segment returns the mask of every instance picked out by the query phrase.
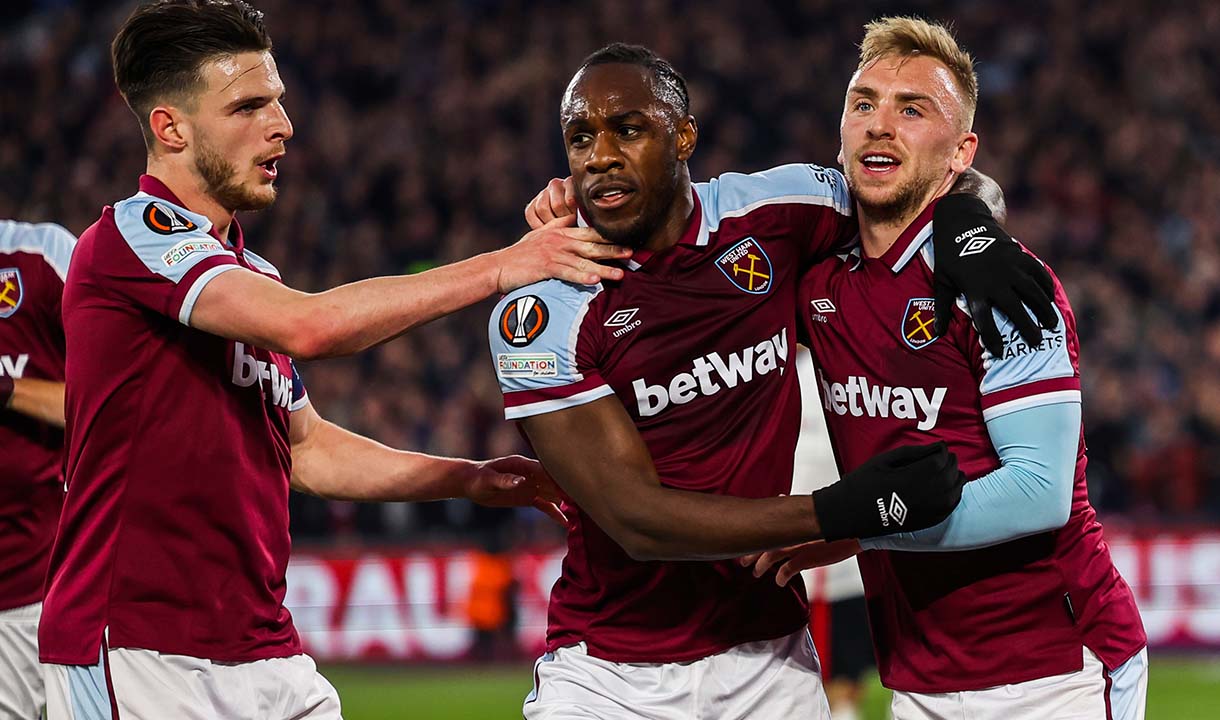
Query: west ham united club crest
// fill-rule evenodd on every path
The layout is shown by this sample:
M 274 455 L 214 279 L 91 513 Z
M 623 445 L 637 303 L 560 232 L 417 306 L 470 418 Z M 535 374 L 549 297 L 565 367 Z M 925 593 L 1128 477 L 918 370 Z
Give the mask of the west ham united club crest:
M 901 333 L 904 341 L 910 348 L 918 350 L 935 341 L 939 337 L 935 334 L 934 325 L 934 308 L 935 304 L 933 298 L 915 298 L 908 301 L 901 327 Z
M 773 268 L 769 258 L 758 241 L 751 237 L 747 237 L 736 244 L 717 259 L 717 266 L 736 287 L 745 292 L 752 294 L 766 294 L 772 283 Z
M 502 338 L 509 344 L 516 347 L 528 345 L 545 329 L 549 319 L 549 312 L 543 301 L 536 296 L 529 295 L 518 298 L 504 308 L 499 319 L 499 327 Z
M 0 269 L 0 319 L 13 315 L 20 308 L 23 292 L 23 285 L 20 270 L 15 268 Z

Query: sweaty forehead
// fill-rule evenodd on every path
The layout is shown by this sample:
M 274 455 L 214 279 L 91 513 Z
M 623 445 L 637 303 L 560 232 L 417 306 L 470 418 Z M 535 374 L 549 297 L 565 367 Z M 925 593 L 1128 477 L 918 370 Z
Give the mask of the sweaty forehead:
M 857 72 L 851 82 L 851 87 L 866 86 L 880 92 L 911 92 L 925 94 L 948 106 L 944 110 L 955 111 L 964 103 L 963 95 L 952 73 L 944 63 L 931 57 L 918 55 L 887 55 L 874 61 Z
M 260 52 L 248 52 L 219 57 L 204 63 L 200 72 L 206 84 L 208 94 L 230 95 L 251 92 L 270 92 L 278 94 L 284 88 L 274 59 L 270 52 Z
M 656 84 L 650 70 L 642 66 L 620 63 L 612 63 L 585 68 L 573 77 L 563 97 L 560 110 L 560 119 L 563 124 L 596 116 L 610 117 L 631 112 L 640 112 L 651 115 L 664 114 L 664 104 L 658 96 Z

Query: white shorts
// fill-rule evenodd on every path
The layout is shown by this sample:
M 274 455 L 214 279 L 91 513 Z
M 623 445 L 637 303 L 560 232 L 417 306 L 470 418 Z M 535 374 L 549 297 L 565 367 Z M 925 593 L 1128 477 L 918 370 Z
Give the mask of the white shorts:
M 682 663 L 617 663 L 589 656 L 584 643 L 559 649 L 540 658 L 534 666 L 535 685 L 522 706 L 525 720 L 597 719 L 686 720 L 693 718 L 714 718 L 728 720 L 768 718 L 830 720 L 830 714 L 820 675 L 820 664 L 807 628 L 782 638 L 743 644 L 706 658 Z
M 118 648 L 103 652 L 97 664 L 88 666 L 44 665 L 47 691 L 47 720 L 167 720 L 341 720 L 340 703 L 335 689 L 318 672 L 314 661 L 307 654 L 241 663 L 222 663 L 180 655 L 170 655 L 148 650 Z
M 20 720 L 37 720 L 40 716 L 45 700 L 42 670 L 38 660 L 37 633 L 42 603 L 34 604 L 0 611 L 0 718 L 14 718 Z
M 976 691 L 932 694 L 895 692 L 891 708 L 893 720 L 1140 720 L 1144 719 L 1148 670 L 1147 649 L 1142 650 L 1113 672 L 1107 673 L 1098 657 L 1086 648 L 1084 652 L 1084 666 L 1080 671 Z

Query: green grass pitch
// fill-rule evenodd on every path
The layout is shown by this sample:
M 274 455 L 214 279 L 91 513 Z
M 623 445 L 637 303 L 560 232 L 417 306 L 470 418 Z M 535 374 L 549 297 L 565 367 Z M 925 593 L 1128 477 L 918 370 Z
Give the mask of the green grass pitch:
M 492 667 L 470 666 L 444 669 L 403 667 L 328 666 L 321 670 L 340 692 L 345 720 L 519 720 L 521 703 L 532 682 L 530 667 Z M 1147 720 L 1212 720 L 1220 715 L 1220 658 L 1152 657 L 1151 664 Z M 883 720 L 889 696 L 878 683 L 869 689 L 866 701 L 865 720 Z

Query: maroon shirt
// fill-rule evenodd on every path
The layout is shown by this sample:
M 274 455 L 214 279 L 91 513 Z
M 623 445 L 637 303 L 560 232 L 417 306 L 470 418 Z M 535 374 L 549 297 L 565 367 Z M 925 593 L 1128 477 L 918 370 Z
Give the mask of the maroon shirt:
M 844 181 L 838 173 L 807 165 L 788 165 L 755 175 L 731 174 L 695 187 L 696 206 L 687 230 L 676 246 L 653 256 L 637 252 L 624 281 L 585 287 L 550 281 L 516 290 L 497 305 L 488 330 L 509 420 L 554 411 L 616 394 L 628 411 L 652 455 L 662 483 L 667 487 L 742 497 L 771 497 L 790 491 L 800 406 L 795 358 L 796 322 L 794 307 L 797 277 L 806 260 L 843 244 L 855 231 Z M 620 662 L 682 662 L 704 657 L 742 643 L 773 638 L 799 630 L 808 620 L 803 588 L 760 582 L 736 562 L 636 562 L 578 507 L 566 506 L 571 522 L 561 576 L 552 591 L 547 644 L 549 650 L 583 641 L 592 656 Z
M 191 329 L 190 315 L 200 291 L 212 279 L 225 271 L 249 271 L 280 279 L 274 267 L 244 248 L 240 227 L 234 221 L 228 242 L 215 235 L 207 217 L 187 211 L 156 178 L 142 176 L 139 194 L 104 209 L 100 220 L 82 234 L 64 291 L 64 322 L 67 338 L 67 496 L 51 563 L 39 637 L 41 661 L 62 664 L 95 664 L 107 629 L 109 648 L 140 648 L 234 663 L 301 653 L 300 643 L 283 600 L 290 545 L 287 514 L 290 471 L 289 414 L 306 402 L 289 357 Z
M 858 247 L 850 254 L 815 265 L 800 281 L 803 328 L 816 360 L 827 423 L 841 473 L 849 472 L 877 453 L 902 445 L 945 440 L 968 478 L 978 478 L 1001 466 L 984 424 L 989 417 L 1043 404 L 1079 401 L 1078 343 L 1074 315 L 1057 280 L 1055 301 L 1063 321 L 1056 331 L 1047 331 L 1040 347 L 1027 347 L 1006 319 L 998 318 L 1008 345 L 1003 359 L 985 353 L 966 313 L 958 311 L 946 337 L 936 337 L 931 329 L 933 291 L 930 207 L 881 258 L 863 258 Z M 980 689 L 1080 670 L 1085 646 L 1113 670 L 1147 644 L 1132 592 L 1115 568 L 1087 494 L 1083 436 L 1079 445 L 1070 518 L 1063 528 L 976 550 L 956 552 L 868 551 L 859 556 L 880 673 L 887 688 L 931 694 Z
M 13 411 L 0 410 L 0 603 L 0 611 L 39 602 L 63 497 L 63 431 Z M 64 281 L 76 239 L 60 226 L 49 224 L 34 225 L 0 220 L 0 376 L 57 381 L 64 380 L 64 337 L 60 306 Z

